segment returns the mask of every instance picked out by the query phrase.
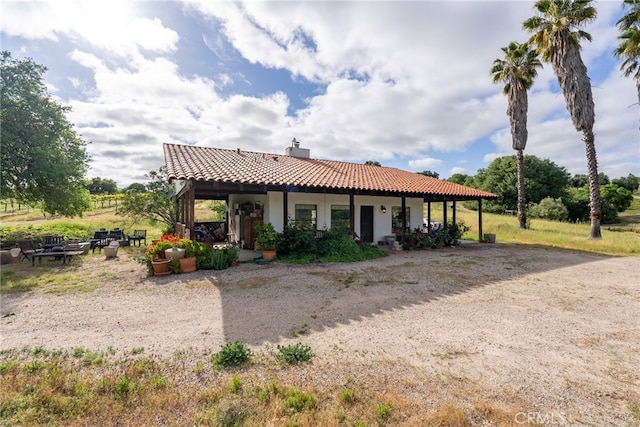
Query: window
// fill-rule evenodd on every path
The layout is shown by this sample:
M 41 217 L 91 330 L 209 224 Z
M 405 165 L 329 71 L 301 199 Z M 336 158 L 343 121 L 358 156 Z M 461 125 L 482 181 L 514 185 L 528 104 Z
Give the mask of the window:
M 314 228 L 312 229 L 316 229 L 317 223 L 317 205 L 303 204 L 295 204 L 295 220 L 296 226 L 309 226 Z
M 392 226 L 393 230 L 399 229 L 401 230 L 403 229 L 402 216 L 402 210 L 401 206 L 392 206 Z M 410 218 L 410 207 L 406 207 L 406 223 L 408 224 L 403 227 L 406 229 L 407 225 L 411 223 Z
M 350 232 L 350 210 L 348 205 L 331 205 L 331 229 L 335 231 L 341 231 Z

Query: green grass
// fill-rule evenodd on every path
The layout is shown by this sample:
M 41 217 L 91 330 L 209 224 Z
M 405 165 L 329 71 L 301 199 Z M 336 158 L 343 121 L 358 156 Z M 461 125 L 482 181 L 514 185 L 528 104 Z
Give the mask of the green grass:
M 640 232 L 632 229 L 617 231 L 609 230 L 607 225 L 601 225 L 602 239 L 589 240 L 590 224 L 579 224 L 551 221 L 533 218 L 529 222 L 529 228 L 524 230 L 518 228 L 518 219 L 514 216 L 483 213 L 483 233 L 494 233 L 498 243 L 512 243 L 560 248 L 611 255 L 640 256 Z M 462 220 L 471 229 L 462 237 L 467 240 L 478 240 L 478 212 L 458 210 L 456 218 L 458 222 Z

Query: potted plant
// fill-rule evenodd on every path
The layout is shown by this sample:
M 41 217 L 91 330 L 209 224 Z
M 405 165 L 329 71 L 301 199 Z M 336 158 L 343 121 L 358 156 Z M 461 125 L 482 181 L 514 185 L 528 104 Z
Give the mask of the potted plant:
M 448 239 L 448 233 L 446 228 L 442 227 L 437 230 L 435 230 L 434 241 L 434 246 L 439 249 L 444 247 Z
M 168 270 L 168 260 L 166 258 L 165 251 L 173 246 L 173 243 L 168 239 L 159 239 L 145 249 L 145 254 L 140 263 L 147 265 L 149 271 L 153 271 L 154 275 L 161 276 L 171 274 Z
M 234 243 L 225 248 L 225 252 L 226 252 L 229 263 L 230 266 L 234 266 L 237 265 L 239 254 L 239 250 L 237 244 Z
M 265 259 L 270 260 L 275 257 L 278 244 L 280 239 L 278 234 L 271 223 L 260 223 L 255 226 L 256 236 L 256 243 L 262 251 L 262 257 Z
M 181 239 L 178 243 L 178 247 L 184 250 L 184 257 L 179 260 L 181 265 L 182 272 L 187 273 L 191 272 L 196 271 L 196 255 L 200 252 L 205 245 L 202 243 L 188 239 Z
M 424 250 L 428 250 L 432 249 L 432 248 L 435 243 L 435 241 L 433 237 L 432 237 L 428 234 L 424 234 L 421 239 L 421 244 Z

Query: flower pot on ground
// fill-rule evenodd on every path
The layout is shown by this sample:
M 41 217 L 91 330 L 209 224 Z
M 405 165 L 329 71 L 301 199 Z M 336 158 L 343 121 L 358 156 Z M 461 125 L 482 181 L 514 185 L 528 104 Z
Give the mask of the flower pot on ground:
M 275 253 L 280 240 L 280 237 L 271 223 L 261 223 L 256 225 L 255 229 L 256 233 L 256 243 L 260 248 L 263 252 L 263 258 L 268 259 L 267 256 L 271 256 L 273 251 L 273 257 L 275 257 Z M 265 256 L 265 252 L 267 253 Z
M 179 259 L 181 269 L 183 273 L 188 273 L 196 271 L 196 257 L 187 257 L 185 258 Z
M 262 258 L 266 260 L 272 260 L 275 258 L 276 254 L 276 250 L 267 250 L 263 249 L 262 252 Z
M 165 259 L 158 259 L 160 260 L 152 261 L 151 263 L 153 270 L 155 276 L 165 276 L 171 274 L 168 267 L 169 267 L 169 260 Z
M 484 239 L 485 240 L 486 240 L 490 243 L 495 243 L 496 241 L 496 234 L 492 233 L 486 233 L 483 235 Z

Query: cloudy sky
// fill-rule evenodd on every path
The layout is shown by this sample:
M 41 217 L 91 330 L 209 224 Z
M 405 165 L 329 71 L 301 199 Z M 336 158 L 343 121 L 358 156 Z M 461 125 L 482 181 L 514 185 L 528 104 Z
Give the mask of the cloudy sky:
M 493 60 L 503 56 L 500 48 L 512 41 L 525 41 L 529 36 L 520 29 L 523 21 L 534 14 L 531 1 L 429 1 L 279 2 L 205 1 L 6 1 L 0 1 L 1 47 L 20 59 L 30 57 L 49 68 L 45 78 L 51 95 L 74 110 L 68 117 L 88 146 L 91 162 L 89 177 L 113 178 L 120 187 L 147 180 L 144 175 L 164 164 L 162 143 L 167 142 L 284 154 L 294 136 L 313 157 L 362 163 L 368 160 L 411 171 L 433 170 L 445 179 L 454 173 L 474 174 L 497 157 L 513 154 L 502 86 L 493 84 L 489 73 Z M 640 173 L 639 109 L 634 81 L 623 76 L 612 54 L 618 33 L 615 22 L 622 14 L 621 1 L 594 1 L 599 17 L 585 29 L 594 37 L 592 43 L 584 42 L 582 54 L 591 78 L 596 109 L 595 135 L 600 170 L 613 178 Z M 582 135 L 574 130 L 550 66 L 545 64 L 529 96 L 528 141 L 525 153 L 549 159 L 574 174 L 587 172 Z

